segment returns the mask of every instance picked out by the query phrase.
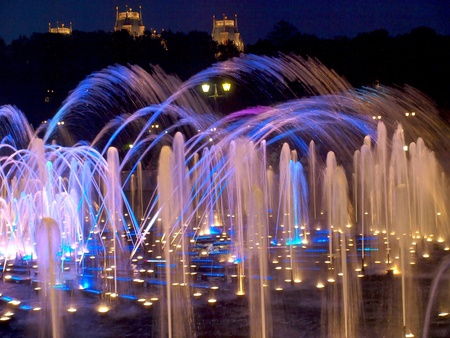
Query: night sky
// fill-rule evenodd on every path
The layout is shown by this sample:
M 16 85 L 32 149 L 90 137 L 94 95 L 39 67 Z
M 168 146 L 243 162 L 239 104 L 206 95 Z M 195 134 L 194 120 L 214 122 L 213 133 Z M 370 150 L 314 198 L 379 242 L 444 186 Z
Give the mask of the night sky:
M 22 35 L 29 36 L 34 32 L 46 32 L 50 21 L 54 27 L 58 21 L 67 25 L 72 21 L 74 30 L 89 31 L 103 30 L 108 31 L 113 30 L 115 15 L 115 7 L 119 5 L 119 10 L 124 10 L 126 3 L 136 11 L 140 3 L 143 8 L 143 17 L 146 28 L 153 28 L 160 32 L 162 28 L 185 33 L 195 30 L 211 32 L 213 15 L 220 18 L 225 14 L 231 17 L 238 13 L 238 26 L 245 43 L 254 43 L 259 38 L 263 38 L 272 30 L 275 23 L 281 20 L 286 20 L 298 28 L 300 32 L 315 35 L 322 38 L 332 38 L 338 36 L 354 37 L 356 34 L 384 28 L 392 35 L 407 33 L 417 26 L 427 26 L 435 29 L 438 34 L 450 35 L 450 6 L 448 0 L 381 0 L 377 1 L 359 0 L 224 0 L 220 1 L 212 0 L 158 0 L 124 1 L 102 0 L 0 0 L 0 37 L 8 43 Z

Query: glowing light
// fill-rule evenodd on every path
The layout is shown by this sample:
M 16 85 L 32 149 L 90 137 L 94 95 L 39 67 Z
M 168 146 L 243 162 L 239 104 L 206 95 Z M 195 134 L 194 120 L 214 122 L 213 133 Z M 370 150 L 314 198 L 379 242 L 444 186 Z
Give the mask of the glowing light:
M 147 307 L 152 305 L 153 303 L 149 301 L 146 301 L 142 304 Z
M 67 310 L 69 313 L 73 313 L 77 311 L 77 309 L 76 308 L 71 306 L 71 308 L 70 306 Z
M 196 292 L 192 295 L 195 297 L 200 297 L 202 294 L 203 293 L 197 292 Z
M 210 88 L 210 85 L 208 84 L 202 84 L 201 87 L 202 91 L 205 93 L 209 92 Z
M 217 300 L 213 298 L 209 298 L 211 299 L 208 299 L 208 303 L 213 304 L 214 304 L 218 301 Z
M 324 288 L 324 284 L 321 282 L 320 282 L 315 286 L 319 289 L 320 289 Z
M 227 82 L 226 82 L 222 84 L 222 87 L 225 92 L 229 92 L 231 88 L 231 84 Z
M 447 312 L 442 312 L 437 315 L 440 317 L 445 317 L 449 315 L 449 313 Z
M 399 271 L 398 267 L 395 266 L 391 269 L 394 275 L 399 275 L 400 273 L 400 269 Z
M 100 305 L 97 309 L 98 312 L 103 314 L 108 312 L 111 309 L 108 306 L 104 305 Z

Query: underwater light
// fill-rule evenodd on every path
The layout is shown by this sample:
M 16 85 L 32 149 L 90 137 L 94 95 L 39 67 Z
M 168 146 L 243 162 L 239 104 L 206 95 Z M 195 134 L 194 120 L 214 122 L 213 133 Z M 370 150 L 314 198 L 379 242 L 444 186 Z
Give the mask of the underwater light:
M 103 305 L 100 305 L 97 309 L 98 312 L 104 314 L 102 313 L 106 313 L 111 309 L 108 306 L 101 304 Z
M 74 307 L 72 306 L 67 309 L 67 310 L 69 313 L 73 313 L 77 311 L 78 310 Z
M 208 303 L 213 304 L 214 304 L 218 301 L 217 300 L 213 298 L 209 298 L 211 299 L 208 299 Z
M 315 286 L 320 289 L 324 288 L 324 284 L 321 282 L 320 282 Z
M 192 295 L 195 297 L 200 297 L 202 294 L 200 292 L 196 292 Z

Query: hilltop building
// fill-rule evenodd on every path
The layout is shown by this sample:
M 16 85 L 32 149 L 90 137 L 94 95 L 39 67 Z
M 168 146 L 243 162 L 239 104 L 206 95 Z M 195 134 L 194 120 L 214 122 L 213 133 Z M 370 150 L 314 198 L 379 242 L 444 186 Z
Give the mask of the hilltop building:
M 59 22 L 57 22 L 56 27 L 51 27 L 51 23 L 48 24 L 49 28 L 49 33 L 58 34 L 71 35 L 72 33 L 72 23 L 71 21 L 69 27 L 67 27 L 63 24 L 60 26 L 59 27 Z
M 142 9 L 139 5 L 139 12 L 133 12 L 131 8 L 127 8 L 127 10 L 123 12 L 119 12 L 118 6 L 116 9 L 116 19 L 115 23 L 114 30 L 115 31 L 127 30 L 132 36 L 137 37 L 144 35 L 145 27 L 143 23 L 142 16 Z
M 213 27 L 212 36 L 213 40 L 220 44 L 225 44 L 229 40 L 233 42 L 241 53 L 244 51 L 244 43 L 240 34 L 238 30 L 237 16 L 236 14 L 234 20 L 230 20 L 225 14 L 222 20 L 216 20 L 215 16 L 213 16 Z

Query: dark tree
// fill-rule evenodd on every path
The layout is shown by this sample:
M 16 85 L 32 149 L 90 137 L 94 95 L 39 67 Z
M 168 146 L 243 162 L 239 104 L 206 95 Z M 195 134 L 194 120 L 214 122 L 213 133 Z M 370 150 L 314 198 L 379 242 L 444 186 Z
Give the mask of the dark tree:
M 216 57 L 218 61 L 224 61 L 230 59 L 234 57 L 238 57 L 240 54 L 240 52 L 234 42 L 230 40 L 228 40 L 223 44 L 219 44 L 217 47 L 217 57 Z

